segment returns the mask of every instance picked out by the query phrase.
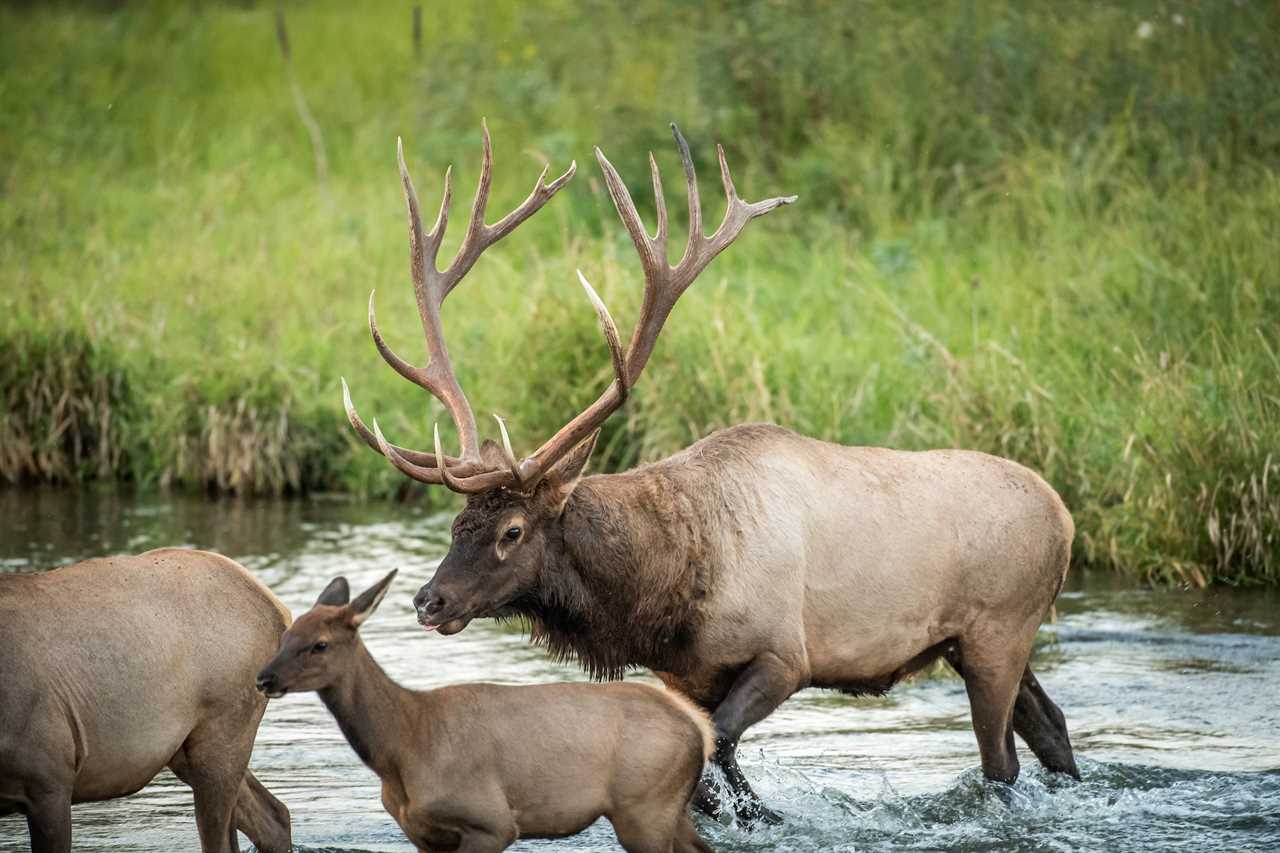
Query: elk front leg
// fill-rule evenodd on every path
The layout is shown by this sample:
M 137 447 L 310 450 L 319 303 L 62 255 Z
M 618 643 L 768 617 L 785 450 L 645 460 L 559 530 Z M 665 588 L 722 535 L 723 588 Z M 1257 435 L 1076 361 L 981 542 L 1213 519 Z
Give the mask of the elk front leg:
M 751 787 L 736 761 L 736 751 L 740 737 L 748 728 L 766 717 L 795 692 L 807 679 L 802 667 L 788 663 L 771 652 L 755 658 L 738 676 L 725 697 L 718 705 L 712 715 L 716 736 L 716 747 L 712 760 L 721 770 L 734 798 L 734 810 L 738 819 L 748 823 L 760 821 L 772 824 L 781 823 L 781 816 L 766 807 Z M 714 817 L 720 814 L 721 804 L 704 777 L 695 796 L 695 804 L 700 811 Z

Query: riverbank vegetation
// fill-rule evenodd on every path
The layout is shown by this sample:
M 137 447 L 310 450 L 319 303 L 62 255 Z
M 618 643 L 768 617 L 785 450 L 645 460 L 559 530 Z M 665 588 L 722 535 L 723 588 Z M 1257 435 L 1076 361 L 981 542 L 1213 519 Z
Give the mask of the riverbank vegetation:
M 632 401 L 607 429 L 597 471 L 657 458 L 725 424 L 768 419 L 832 441 L 918 448 L 964 445 L 1012 457 L 1041 472 L 1062 494 L 1076 517 L 1080 562 L 1170 582 L 1280 582 L 1280 19 L 1275 3 L 876 3 L 490 3 L 424 7 L 420 48 L 415 50 L 409 5 L 389 4 L 356 16 L 337 2 L 283 4 L 290 58 L 282 53 L 273 5 L 195 3 L 0 8 L 0 477 L 11 482 L 108 480 L 242 493 L 340 490 L 369 495 L 411 494 L 402 476 L 356 442 L 342 415 L 339 375 L 394 442 L 425 445 L 442 411 L 381 363 L 368 338 L 364 302 L 376 285 L 383 331 L 402 354 L 423 352 L 410 283 L 393 143 L 401 135 L 426 209 L 435 208 L 444 167 L 452 162 L 459 192 L 448 255 L 478 170 L 480 117 L 487 116 L 497 156 L 490 219 L 519 202 L 546 160 L 557 173 L 576 158 L 579 175 L 545 210 L 484 257 L 446 309 L 453 356 L 477 412 L 503 414 L 519 451 L 529 451 L 609 381 L 608 357 L 572 271 L 581 267 L 627 329 L 639 304 L 639 265 L 604 191 L 590 146 L 603 146 L 652 223 L 644 153 L 653 149 L 665 173 L 678 241 L 683 205 L 667 121 L 677 120 L 695 149 L 709 221 L 720 216 L 713 143 L 723 141 L 744 197 L 799 193 L 801 202 L 754 223 L 681 302 Z

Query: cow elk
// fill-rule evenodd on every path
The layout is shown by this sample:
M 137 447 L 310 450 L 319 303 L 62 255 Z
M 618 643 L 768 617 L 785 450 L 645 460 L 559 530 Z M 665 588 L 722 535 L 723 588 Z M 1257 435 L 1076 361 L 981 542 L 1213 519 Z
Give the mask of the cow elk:
M 257 677 L 258 688 L 273 699 L 290 692 L 317 691 L 357 754 L 382 780 L 382 803 L 414 845 L 425 851 L 500 851 L 519 838 L 559 838 L 579 832 L 603 815 L 610 820 L 624 849 L 637 853 L 707 852 L 687 812 L 713 742 L 707 715 L 676 693 L 641 684 L 455 685 L 419 693 L 399 686 L 378 666 L 360 639 L 359 628 L 380 603 L 395 575 L 394 571 L 351 601 L 346 579 L 336 577 L 282 638 L 279 651 Z
M 237 829 L 244 832 L 261 852 L 282 853 L 292 849 L 289 813 L 247 769 L 258 726 L 267 703 L 254 689 L 253 676 L 263 657 L 272 653 L 290 621 L 289 611 L 247 570 L 223 556 L 199 551 L 164 549 L 131 556 L 92 560 L 41 573 L 0 577 L 0 814 L 24 813 L 34 853 L 65 853 L 71 849 L 71 804 L 124 797 L 142 788 L 166 766 L 192 788 L 202 853 L 238 851 Z
M 387 347 L 369 310 L 375 346 L 394 369 L 444 402 L 461 435 L 461 456 L 445 456 L 436 430 L 434 454 L 395 446 L 362 422 L 343 383 L 348 419 L 362 439 L 414 480 L 466 494 L 466 504 L 453 523 L 450 551 L 415 599 L 421 624 L 452 635 L 477 618 L 522 618 L 554 656 L 575 657 L 597 678 L 618 678 L 628 667 L 643 666 L 711 712 L 717 738 L 714 762 L 725 773 L 739 818 L 777 820 L 753 792 L 734 759 L 739 737 L 794 693 L 809 686 L 875 695 L 941 657 L 965 680 L 984 774 L 1011 783 L 1020 772 L 1012 735 L 1016 732 L 1048 769 L 1078 775 L 1063 717 L 1027 665 L 1037 629 L 1064 581 L 1073 535 L 1072 519 L 1055 491 L 1033 472 L 1011 461 L 962 449 L 910 452 L 830 444 L 767 423 L 719 430 L 670 458 L 617 474 L 582 476 L 602 423 L 628 398 L 678 297 L 750 221 L 794 200 L 794 196 L 747 203 L 737 195 L 722 148 L 717 153 L 728 208 L 717 231 L 705 237 L 694 165 L 686 141 L 672 125 L 688 187 L 689 237 L 682 258 L 673 268 L 667 260 L 668 219 L 657 164 L 650 158 L 658 230 L 649 236 L 624 183 L 599 148 L 595 152 L 613 202 L 639 255 L 646 285 L 638 319 L 625 353 L 607 308 L 582 277 L 609 347 L 615 377 L 599 398 L 530 455 L 518 461 L 500 419 L 501 444 L 479 441 L 474 415 L 453 373 L 440 322 L 440 304 L 485 247 L 536 210 L 573 172 L 544 188 L 541 179 L 526 204 L 493 227 L 483 223 L 491 160 L 486 133 L 483 175 L 462 249 L 449 269 L 439 273 L 434 262 L 447 219 L 449 187 L 434 229 L 424 235 L 413 188 L 401 157 L 401 175 L 408 204 L 411 268 L 430 359 L 425 369 L 411 366 Z M 697 797 L 701 809 L 716 814 L 721 806 L 705 784 Z

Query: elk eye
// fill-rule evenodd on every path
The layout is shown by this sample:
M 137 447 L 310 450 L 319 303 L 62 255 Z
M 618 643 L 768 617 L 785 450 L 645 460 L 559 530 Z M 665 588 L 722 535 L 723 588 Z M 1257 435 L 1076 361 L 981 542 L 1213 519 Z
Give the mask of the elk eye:
M 326 651 L 328 647 L 328 643 L 322 641 L 314 644 L 312 648 L 312 653 L 322 653 Z
M 521 536 L 521 528 L 513 526 L 505 531 L 505 538 L 510 541 L 515 541 Z

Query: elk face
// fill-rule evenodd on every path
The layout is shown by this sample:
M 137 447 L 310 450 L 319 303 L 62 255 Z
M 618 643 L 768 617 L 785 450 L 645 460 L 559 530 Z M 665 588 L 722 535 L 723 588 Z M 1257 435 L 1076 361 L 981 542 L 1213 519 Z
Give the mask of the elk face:
M 448 635 L 461 631 L 472 619 L 500 615 L 519 599 L 539 588 L 544 566 L 556 564 L 564 546 L 560 528 L 563 510 L 596 443 L 594 434 L 553 467 L 529 495 L 502 488 L 470 496 L 462 512 L 453 520 L 451 548 L 429 583 L 422 587 L 413 600 L 420 623 L 426 628 Z
M 336 578 L 328 584 L 311 610 L 299 617 L 283 635 L 277 655 L 260 671 L 256 679 L 256 688 L 270 698 L 280 698 L 287 693 L 322 690 L 332 685 L 343 672 L 347 671 L 359 643 L 358 628 L 377 608 L 396 573 L 395 569 L 379 582 L 350 602 L 348 581 L 342 577 Z

